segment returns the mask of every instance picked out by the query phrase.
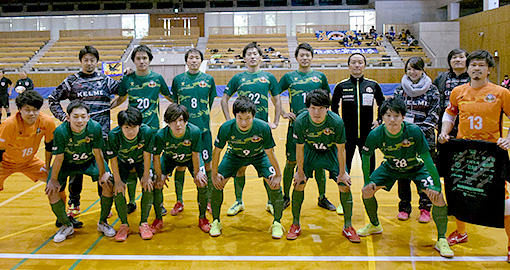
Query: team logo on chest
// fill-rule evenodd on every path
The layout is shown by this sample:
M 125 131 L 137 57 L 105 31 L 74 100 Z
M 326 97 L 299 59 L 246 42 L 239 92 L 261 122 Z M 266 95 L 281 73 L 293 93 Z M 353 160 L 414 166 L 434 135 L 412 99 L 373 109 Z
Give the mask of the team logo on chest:
M 405 147 L 410 147 L 411 146 L 411 142 L 407 139 L 404 139 L 402 142 L 402 146 Z
M 139 143 L 137 147 L 138 149 L 142 149 L 144 145 L 143 143 Z
M 266 77 L 260 77 L 259 80 L 259 82 L 264 83 L 268 83 L 268 81 Z
M 190 146 L 191 146 L 191 141 L 187 139 L 183 141 L 183 145 L 187 147 Z
M 496 98 L 493 94 L 488 94 L 484 99 L 485 102 L 490 103 L 495 102 Z
M 199 86 L 203 88 L 207 86 L 207 83 L 204 81 L 200 81 L 199 84 Z
M 313 76 L 315 77 L 312 77 L 311 81 L 312 79 L 312 82 L 316 83 L 320 81 L 320 80 L 317 76 Z
M 257 135 L 254 135 L 251 140 L 251 141 L 255 143 L 260 141 L 263 139 Z
M 332 130 L 330 128 L 326 128 L 323 130 L 323 134 L 328 135 L 332 134 Z
M 5 82 L 1 82 L 1 86 L 5 86 Z
M 149 88 L 150 87 L 153 88 L 157 86 L 156 82 L 152 80 L 148 83 Z
M 24 83 L 26 84 L 24 85 L 29 86 L 29 82 L 28 81 Z
M 372 93 L 375 91 L 370 87 L 368 87 L 364 90 L 368 93 Z

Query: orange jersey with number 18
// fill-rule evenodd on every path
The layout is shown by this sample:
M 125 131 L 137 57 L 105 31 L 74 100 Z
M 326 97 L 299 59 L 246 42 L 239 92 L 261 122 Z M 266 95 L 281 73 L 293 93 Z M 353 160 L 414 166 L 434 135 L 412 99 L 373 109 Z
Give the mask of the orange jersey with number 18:
M 459 131 L 457 137 L 459 139 L 480 140 L 492 142 L 497 142 L 498 138 L 502 137 L 502 118 L 503 114 L 510 116 L 510 91 L 505 88 L 501 87 L 489 82 L 483 87 L 476 89 L 471 87 L 469 83 L 454 88 L 450 97 L 450 103 L 446 111 L 450 115 L 459 117 Z
M 18 111 L 15 115 L 10 117 L 0 125 L 0 149 L 5 150 L 3 157 L 4 162 L 16 164 L 23 164 L 32 160 L 39 148 L 42 137 L 45 136 L 45 142 L 49 142 L 53 140 L 53 133 L 55 129 L 55 124 L 52 118 L 48 115 L 40 111 L 39 117 L 33 125 L 29 126 L 24 123 L 19 112 Z

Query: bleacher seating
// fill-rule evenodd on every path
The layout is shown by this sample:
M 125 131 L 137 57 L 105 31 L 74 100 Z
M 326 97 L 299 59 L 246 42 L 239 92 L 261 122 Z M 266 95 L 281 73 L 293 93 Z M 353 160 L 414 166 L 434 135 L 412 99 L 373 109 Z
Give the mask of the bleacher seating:
M 185 51 L 191 48 L 195 48 L 198 42 L 199 35 L 178 35 L 166 36 L 154 35 L 150 35 L 143 38 L 139 43 L 146 45 L 155 51 L 164 51 L 168 50 L 173 51 Z
M 407 45 L 404 41 L 396 40 L 395 40 L 391 42 L 391 43 L 395 50 L 398 54 L 404 63 L 410 58 L 413 57 L 421 57 L 427 65 L 431 65 L 431 61 L 427 56 L 423 50 L 419 45 L 417 46 L 414 45 L 412 46 Z
M 32 58 L 35 53 L 49 41 L 49 37 L 42 37 L 38 38 L 34 37 L 26 38 L 2 38 L 2 42 L 0 44 L 0 68 L 1 68 L 7 71 L 15 71 L 23 66 Z

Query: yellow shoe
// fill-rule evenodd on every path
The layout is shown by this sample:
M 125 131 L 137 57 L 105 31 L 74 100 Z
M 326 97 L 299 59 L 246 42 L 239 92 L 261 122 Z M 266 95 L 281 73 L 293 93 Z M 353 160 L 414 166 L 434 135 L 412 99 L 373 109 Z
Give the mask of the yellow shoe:
M 436 243 L 434 247 L 440 254 L 443 257 L 449 258 L 453 258 L 454 257 L 454 253 L 451 249 L 449 245 L 447 240 L 444 238 L 440 238 Z
M 236 201 L 227 211 L 227 215 L 229 216 L 233 216 L 238 214 L 239 212 L 244 211 L 245 207 L 243 202 L 238 202 Z
M 337 208 L 336 207 L 336 212 L 338 215 L 342 215 L 344 214 L 344 210 L 343 209 L 342 204 L 339 204 Z
M 381 234 L 383 231 L 382 225 L 380 224 L 376 226 L 375 226 L 370 223 L 364 227 L 356 231 L 359 237 L 360 236 L 364 237 L 366 236 L 376 234 Z
M 266 206 L 266 211 L 270 213 L 270 214 L 274 216 L 274 208 L 272 204 L 268 203 Z
M 283 235 L 284 231 L 284 229 L 280 222 L 276 221 L 273 221 L 275 222 L 271 225 L 270 229 L 272 233 L 272 238 L 275 239 L 281 239 Z
M 220 223 L 218 219 L 215 219 L 211 225 L 209 233 L 212 237 L 216 237 L 221 235 L 222 228 L 222 224 Z

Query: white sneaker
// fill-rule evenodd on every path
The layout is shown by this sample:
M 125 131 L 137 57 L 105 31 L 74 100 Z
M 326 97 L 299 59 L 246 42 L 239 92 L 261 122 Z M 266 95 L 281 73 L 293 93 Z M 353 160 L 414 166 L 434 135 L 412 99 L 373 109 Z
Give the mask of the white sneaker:
M 101 223 L 98 223 L 98 228 L 97 226 L 98 231 L 103 232 L 103 233 L 105 236 L 112 237 L 116 235 L 116 232 L 114 228 L 107 223 L 105 222 Z
M 54 237 L 53 240 L 55 243 L 58 243 L 62 242 L 67 239 L 66 238 L 74 233 L 74 229 L 72 225 L 70 226 L 63 225 L 57 232 Z

